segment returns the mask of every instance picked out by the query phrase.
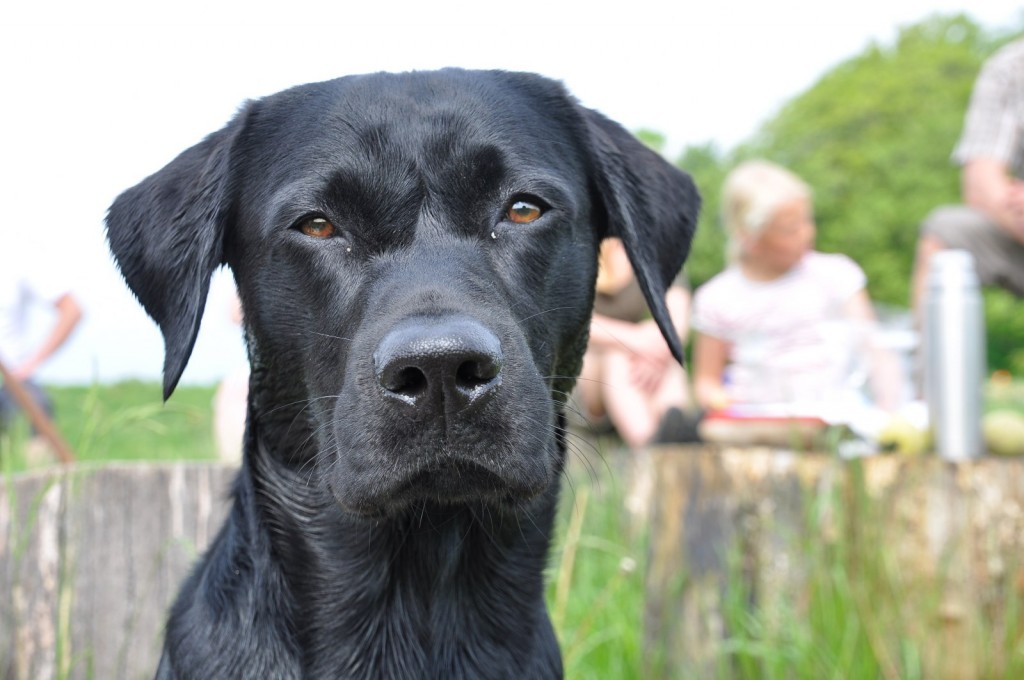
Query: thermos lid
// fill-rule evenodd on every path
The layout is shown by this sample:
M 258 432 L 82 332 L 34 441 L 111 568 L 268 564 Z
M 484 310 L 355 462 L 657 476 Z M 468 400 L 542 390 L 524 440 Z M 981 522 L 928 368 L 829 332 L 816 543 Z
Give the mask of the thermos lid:
M 932 256 L 930 264 L 929 286 L 944 288 L 965 288 L 978 286 L 978 280 L 974 264 L 974 258 L 970 252 L 962 249 L 950 249 L 939 251 Z

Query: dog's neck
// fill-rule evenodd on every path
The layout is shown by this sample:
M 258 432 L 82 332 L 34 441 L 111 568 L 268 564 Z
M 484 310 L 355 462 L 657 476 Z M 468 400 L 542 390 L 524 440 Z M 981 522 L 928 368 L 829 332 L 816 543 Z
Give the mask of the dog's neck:
M 424 502 L 392 517 L 367 519 L 345 513 L 327 491 L 310 481 L 309 474 L 284 462 L 292 457 L 268 449 L 264 440 L 253 433 L 238 493 L 253 493 L 257 511 L 261 516 L 247 518 L 247 524 L 268 543 L 274 564 L 289 593 L 293 636 L 301 658 L 313 659 L 316 666 L 304 669 L 309 677 L 486 677 L 493 668 L 517 669 L 527 675 L 533 670 L 554 668 L 560 660 L 512 658 L 508 650 L 546 649 L 541 642 L 553 634 L 543 601 L 543 576 L 558 497 L 558 483 L 519 512 L 482 505 L 445 506 Z

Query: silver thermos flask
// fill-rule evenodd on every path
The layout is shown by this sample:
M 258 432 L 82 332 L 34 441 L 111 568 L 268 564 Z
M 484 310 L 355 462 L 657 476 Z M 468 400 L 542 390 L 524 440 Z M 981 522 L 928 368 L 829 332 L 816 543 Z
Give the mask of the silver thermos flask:
M 948 460 L 958 461 L 979 457 L 984 449 L 981 428 L 984 371 L 986 366 L 984 316 L 979 284 L 971 254 L 963 250 L 944 250 L 932 256 L 927 292 L 925 340 L 926 366 L 925 383 L 929 417 L 938 455 Z

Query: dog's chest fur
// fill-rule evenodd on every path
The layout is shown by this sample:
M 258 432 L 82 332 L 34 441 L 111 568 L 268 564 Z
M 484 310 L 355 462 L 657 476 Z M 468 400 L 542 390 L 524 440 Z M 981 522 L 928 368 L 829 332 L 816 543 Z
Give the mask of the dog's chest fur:
M 178 637 L 231 642 L 233 660 L 212 656 L 173 670 L 181 677 L 217 677 L 238 660 L 268 678 L 516 678 L 551 677 L 561 673 L 561 662 L 551 643 L 554 635 L 542 605 L 542 579 L 558 490 L 538 501 L 530 518 L 500 515 L 488 507 L 443 507 L 425 504 L 399 518 L 353 521 L 341 514 L 331 500 L 281 470 L 275 475 L 256 475 L 257 479 L 290 480 L 273 488 L 254 486 L 242 477 L 235 493 L 242 497 L 234 512 L 257 506 L 259 516 L 238 516 L 214 546 L 204 570 L 195 574 L 186 588 L 204 596 L 190 601 L 218 602 L 218 610 L 191 608 L 188 630 L 174 631 Z M 265 457 L 258 464 L 278 465 Z

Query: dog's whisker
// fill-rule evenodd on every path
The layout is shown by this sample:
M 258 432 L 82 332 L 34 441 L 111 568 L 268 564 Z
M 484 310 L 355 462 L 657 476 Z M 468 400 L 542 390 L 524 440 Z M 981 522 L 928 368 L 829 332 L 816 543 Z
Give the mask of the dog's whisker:
M 339 340 L 347 342 L 353 342 L 354 339 L 340 336 L 313 331 L 310 334 L 330 339 Z
M 603 462 L 607 470 L 610 474 L 612 471 L 608 462 L 602 451 L 591 441 L 568 428 L 557 426 L 552 426 L 554 431 L 568 451 L 580 460 L 584 465 L 592 481 L 598 480 L 599 476 L 587 451 L 580 445 L 584 445 Z M 548 426 L 547 424 L 533 421 L 538 425 Z
M 549 375 L 544 378 L 546 380 L 563 380 L 572 379 L 578 382 L 583 382 L 594 383 L 604 385 L 608 385 L 612 384 L 599 379 L 587 378 L 580 376 L 573 376 L 559 375 Z
M 311 441 L 313 441 L 320 432 L 335 425 L 337 423 L 329 421 L 313 429 L 302 441 L 297 444 L 297 449 L 300 453 Z
M 316 402 L 326 399 L 336 399 L 336 395 L 325 395 L 302 400 L 297 400 L 288 404 L 283 404 L 276 407 L 257 416 L 258 421 L 265 421 L 267 417 L 284 409 L 301 404 L 303 405 L 291 418 L 284 433 L 284 439 L 290 439 L 292 429 L 305 412 L 309 408 Z M 299 446 L 305 446 L 305 441 Z
M 564 307 L 556 307 L 552 308 L 532 314 L 531 315 L 517 320 L 517 323 L 522 323 L 538 316 L 540 316 L 554 312 L 561 311 L 570 311 L 574 309 L 574 307 L 562 306 Z
M 319 397 L 313 397 L 294 401 L 277 405 L 262 412 L 259 417 L 262 419 L 274 414 L 282 410 L 296 406 L 301 405 L 307 406 L 316 401 L 329 398 L 332 398 L 333 395 L 327 395 Z
M 557 425 L 552 425 L 527 416 L 527 420 L 539 426 L 546 428 L 550 427 L 556 434 L 562 436 L 564 442 L 568 444 L 570 441 L 583 443 L 600 457 L 603 457 L 601 453 L 593 443 L 572 430 L 571 428 Z

